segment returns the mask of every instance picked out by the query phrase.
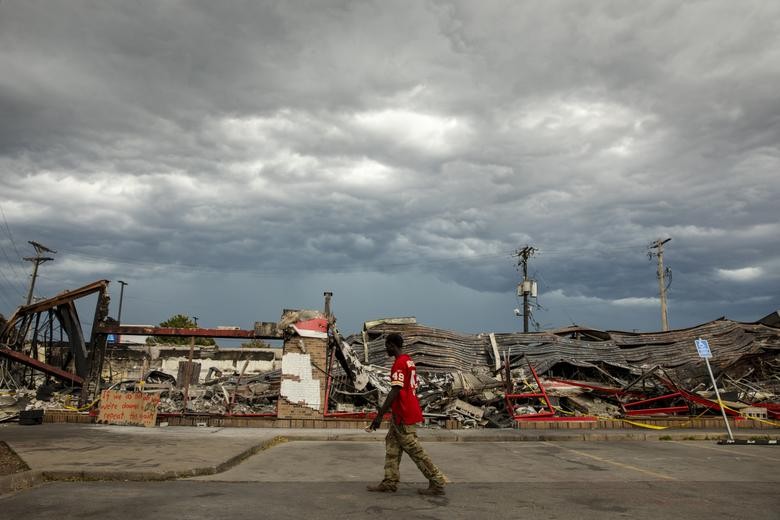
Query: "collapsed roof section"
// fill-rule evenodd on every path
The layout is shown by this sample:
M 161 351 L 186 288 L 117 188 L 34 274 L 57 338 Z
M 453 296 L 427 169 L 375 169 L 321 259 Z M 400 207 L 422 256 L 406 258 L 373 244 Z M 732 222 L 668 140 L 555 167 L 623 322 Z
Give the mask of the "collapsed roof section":
M 412 356 L 420 370 L 433 372 L 468 371 L 475 367 L 490 367 L 497 369 L 505 355 L 514 365 L 524 358 L 531 362 L 539 374 L 544 374 L 560 363 L 583 367 L 605 364 L 639 375 L 647 368 L 657 366 L 667 369 L 698 372 L 701 361 L 694 346 L 694 339 L 703 338 L 708 340 L 715 355 L 713 366 L 726 367 L 745 357 L 769 354 L 780 355 L 780 328 L 766 323 L 774 323 L 768 319 L 753 323 L 738 322 L 722 318 L 691 328 L 663 332 L 645 333 L 605 331 L 576 327 L 531 333 L 495 333 L 465 334 L 419 325 L 413 318 L 368 321 L 362 334 L 350 336 L 347 340 L 358 352 L 363 351 L 362 361 L 369 364 L 390 366 L 384 347 L 384 337 L 393 331 L 402 334 L 405 341 L 405 351 Z

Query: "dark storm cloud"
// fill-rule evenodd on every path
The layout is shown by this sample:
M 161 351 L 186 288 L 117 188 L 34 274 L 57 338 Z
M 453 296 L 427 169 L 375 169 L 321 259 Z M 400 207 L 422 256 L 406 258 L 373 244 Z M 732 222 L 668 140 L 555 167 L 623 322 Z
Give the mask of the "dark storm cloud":
M 645 247 L 654 238 L 672 236 L 666 260 L 673 269 L 672 302 L 680 326 L 726 313 L 746 320 L 780 306 L 780 253 L 777 204 L 780 144 L 780 7 L 764 2 L 658 2 L 641 6 L 620 2 L 222 2 L 21 2 L 0 2 L 0 202 L 18 242 L 33 238 L 62 250 L 46 291 L 95 276 L 155 278 L 163 288 L 170 273 L 206 273 L 215 285 L 219 273 L 289 278 L 307 274 L 327 280 L 368 280 L 387 293 L 383 272 L 409 287 L 412 302 L 424 290 L 457 286 L 464 301 L 480 296 L 486 317 L 511 305 L 488 295 L 511 294 L 518 277 L 510 251 L 529 243 L 541 249 L 531 262 L 554 323 L 591 320 L 605 327 L 620 328 L 614 317 L 648 328 L 656 309 L 657 281 Z M 440 325 L 458 328 L 460 310 L 430 312 Z M 7 278 L 0 286 L 25 285 L 8 265 L 0 265 Z M 4 251 L 13 253 L 8 235 L 0 232 Z M 376 312 L 396 312 L 397 301 Z

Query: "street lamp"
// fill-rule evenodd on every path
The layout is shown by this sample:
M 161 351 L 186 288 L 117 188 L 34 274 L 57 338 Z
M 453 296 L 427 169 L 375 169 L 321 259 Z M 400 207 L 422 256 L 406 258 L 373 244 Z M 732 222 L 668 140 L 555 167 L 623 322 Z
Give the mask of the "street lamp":
M 124 288 L 128 283 L 119 279 L 118 282 L 121 286 L 120 291 L 120 296 L 118 313 L 117 317 L 117 321 L 120 326 L 121 324 L 121 316 L 122 312 L 123 296 Z M 121 341 L 121 337 L 118 333 L 116 340 L 117 345 L 119 345 Z
M 121 286 L 120 293 L 119 307 L 118 312 L 117 321 L 121 326 L 121 319 L 122 309 L 123 297 L 124 287 L 129 284 L 126 281 L 118 280 L 118 282 Z

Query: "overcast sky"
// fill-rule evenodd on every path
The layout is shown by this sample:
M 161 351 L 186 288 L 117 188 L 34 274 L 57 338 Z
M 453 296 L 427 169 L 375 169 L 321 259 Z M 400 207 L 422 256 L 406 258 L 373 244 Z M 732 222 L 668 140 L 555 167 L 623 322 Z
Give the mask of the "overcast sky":
M 426 325 L 466 332 L 519 330 L 516 249 L 529 245 L 539 248 L 528 269 L 540 288 L 534 318 L 543 329 L 576 324 L 605 329 L 661 330 L 656 264 L 646 256 L 650 241 L 671 237 L 663 257 L 673 274 L 668 296 L 671 328 L 689 327 L 722 316 L 752 322 L 780 307 L 780 1 L 613 2 L 373 1 L 69 1 L 1 0 L 0 17 L 0 311 L 7 316 L 27 295 L 33 239 L 57 251 L 54 261 L 42 265 L 35 295 L 43 298 L 100 279 L 111 279 L 112 315 L 116 316 L 120 279 L 126 282 L 122 322 L 153 325 L 177 313 L 198 316 L 200 325 L 251 328 L 254 321 L 277 321 L 283 308 L 322 308 L 322 291 L 334 291 L 333 307 L 343 333 L 358 331 L 364 321 L 388 316 L 415 316 Z

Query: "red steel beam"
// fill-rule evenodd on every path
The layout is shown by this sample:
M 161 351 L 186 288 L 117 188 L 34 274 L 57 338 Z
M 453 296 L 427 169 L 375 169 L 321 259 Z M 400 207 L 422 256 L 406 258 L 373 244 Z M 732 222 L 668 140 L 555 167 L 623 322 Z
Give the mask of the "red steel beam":
M 676 397 L 680 397 L 682 393 L 678 392 L 673 393 L 669 394 L 652 398 L 632 402 L 623 404 L 624 407 L 627 408 L 638 406 L 666 399 L 670 399 Z
M 548 376 L 547 379 L 553 381 L 559 382 L 575 386 L 594 390 L 601 393 L 615 395 L 644 395 L 644 393 L 639 391 L 631 391 L 625 392 L 620 388 L 598 386 L 583 382 Z
M 51 376 L 65 381 L 69 381 L 77 385 L 83 385 L 84 380 L 77 375 L 48 364 L 6 347 L 0 347 L 0 355 L 19 363 L 23 364 Z
M 670 406 L 672 407 L 650 408 L 646 409 L 642 409 L 626 410 L 625 413 L 628 416 L 640 416 L 660 414 L 671 414 L 683 412 L 690 412 L 689 406 Z
M 698 395 L 677 387 L 670 381 L 661 379 L 661 382 L 671 390 L 675 390 L 680 393 L 682 398 L 690 402 L 692 402 L 713 410 L 721 410 L 721 406 L 716 402 L 702 397 Z M 738 411 L 727 408 L 725 405 L 722 409 L 726 414 L 735 417 L 741 417 Z

